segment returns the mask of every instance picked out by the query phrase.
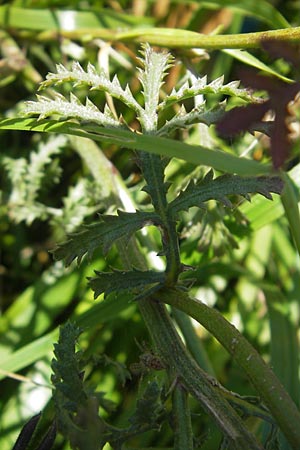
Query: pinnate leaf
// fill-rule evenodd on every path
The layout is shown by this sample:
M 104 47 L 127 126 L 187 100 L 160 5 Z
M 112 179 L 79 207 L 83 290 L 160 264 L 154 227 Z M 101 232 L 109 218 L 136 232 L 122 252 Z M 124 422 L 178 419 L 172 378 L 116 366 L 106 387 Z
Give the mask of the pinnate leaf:
M 186 99 L 195 97 L 196 95 L 215 94 L 219 94 L 231 96 L 240 98 L 245 101 L 250 102 L 256 101 L 255 97 L 251 94 L 249 90 L 239 88 L 239 81 L 233 81 L 227 84 L 224 84 L 224 78 L 223 76 L 216 79 L 209 83 L 207 83 L 207 78 L 208 77 L 204 76 L 191 85 L 189 82 L 185 82 L 178 90 L 173 89 L 170 95 L 168 95 L 164 101 L 160 103 L 159 108 L 160 110 L 165 108 L 175 103 L 182 101 Z
M 157 123 L 157 109 L 159 101 L 159 92 L 168 69 L 173 61 L 169 53 L 161 52 L 154 52 L 148 44 L 144 44 L 142 52 L 143 58 L 140 60 L 143 66 L 143 69 L 139 69 L 140 73 L 140 77 L 139 78 L 143 87 L 143 93 L 145 105 L 144 106 L 144 110 L 139 119 L 141 123 L 144 132 L 151 132 L 156 131 Z
M 207 110 L 204 103 L 198 106 L 192 110 L 187 113 L 183 104 L 179 111 L 172 119 L 168 121 L 159 129 L 158 134 L 159 136 L 168 135 L 175 130 L 181 128 L 185 128 L 191 125 L 196 124 L 203 123 L 209 126 L 213 124 L 218 122 L 224 115 L 225 109 L 225 101 Z
M 134 232 L 148 225 L 156 224 L 160 224 L 160 219 L 157 214 L 150 212 L 143 212 L 129 213 L 118 211 L 118 215 L 108 215 L 100 217 L 100 222 L 86 226 L 82 231 L 70 235 L 70 239 L 63 243 L 53 250 L 55 260 L 65 260 L 66 266 L 70 265 L 73 260 L 77 258 L 79 264 L 83 256 L 87 253 L 90 258 L 97 247 L 101 247 L 106 254 L 114 242 L 121 238 L 129 239 Z
M 103 272 L 95 271 L 97 277 L 90 278 L 89 283 L 94 292 L 94 297 L 96 298 L 104 292 L 105 296 L 113 292 L 126 291 L 131 291 L 138 295 L 142 291 L 146 292 L 145 287 L 153 285 L 158 285 L 164 283 L 164 272 L 146 271 L 141 271 L 134 269 L 131 271 L 124 271 L 114 270 L 111 272 Z
M 179 211 L 186 210 L 193 206 L 201 207 L 204 202 L 212 199 L 221 201 L 227 206 L 231 205 L 226 196 L 231 195 L 240 195 L 249 199 L 249 193 L 258 193 L 269 199 L 273 199 L 270 192 L 280 194 L 284 185 L 281 178 L 275 176 L 273 177 L 242 177 L 235 175 L 231 175 L 227 174 L 213 179 L 211 170 L 204 179 L 197 183 L 191 181 L 185 190 L 180 193 L 176 199 L 169 204 L 169 209 L 172 216 L 174 217 Z
M 119 121 L 115 120 L 111 115 L 112 114 L 102 113 L 87 97 L 85 106 L 80 101 L 74 94 L 70 93 L 70 101 L 56 92 L 54 100 L 44 96 L 37 95 L 37 101 L 29 101 L 25 103 L 24 114 L 29 116 L 32 115 L 39 115 L 39 120 L 41 120 L 52 115 L 57 115 L 68 118 L 75 118 L 84 121 L 95 123 L 102 126 L 111 127 L 122 127 Z
M 124 90 L 121 86 L 117 76 L 114 77 L 112 82 L 103 70 L 97 71 L 95 67 L 90 63 L 88 64 L 86 72 L 78 62 L 73 62 L 71 69 L 65 68 L 61 63 L 56 66 L 57 73 L 48 73 L 46 80 L 40 85 L 40 89 L 66 82 L 72 82 L 75 87 L 79 85 L 88 85 L 91 90 L 100 90 L 108 93 L 112 96 L 120 100 L 137 112 L 141 112 L 141 107 L 134 98 L 127 84 Z

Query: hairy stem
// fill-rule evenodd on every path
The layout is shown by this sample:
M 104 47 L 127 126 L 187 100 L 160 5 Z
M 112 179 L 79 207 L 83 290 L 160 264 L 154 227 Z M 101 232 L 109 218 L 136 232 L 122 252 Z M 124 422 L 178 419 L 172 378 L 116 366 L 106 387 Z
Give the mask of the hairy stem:
M 192 317 L 204 326 L 215 337 L 240 365 L 244 369 L 252 383 L 276 420 L 291 446 L 295 450 L 300 448 L 300 414 L 296 406 L 282 385 L 273 372 L 247 340 L 239 333 L 237 329 L 228 322 L 218 311 L 208 307 L 198 300 L 191 298 L 185 293 L 169 289 L 159 293 L 160 300 L 179 309 Z
M 237 48 L 243 49 L 260 47 L 263 40 L 274 39 L 279 41 L 292 42 L 300 42 L 300 26 L 291 28 L 249 33 L 226 35 L 206 35 L 190 31 L 177 29 L 177 30 L 165 28 L 155 29 L 142 30 L 137 29 L 117 34 L 115 40 L 128 40 L 136 42 L 147 42 L 153 45 L 163 46 L 174 48 L 204 48 L 208 50 L 220 49 Z
M 262 31 L 253 33 L 207 35 L 185 30 L 166 28 L 160 28 L 158 33 L 156 28 L 137 29 L 124 32 L 119 32 L 115 30 L 109 30 L 102 28 L 96 28 L 87 30 L 83 29 L 70 31 L 61 30 L 58 35 L 57 31 L 45 31 L 38 34 L 34 32 L 34 39 L 42 42 L 56 40 L 58 36 L 73 39 L 86 39 L 87 34 L 91 39 L 98 38 L 111 41 L 147 42 L 152 45 L 156 45 L 161 47 L 180 48 L 204 48 L 208 50 L 218 50 L 232 48 L 259 48 L 263 39 L 275 39 L 291 43 L 300 41 L 300 27 L 294 27 L 275 30 Z M 25 37 L 30 38 L 31 32 L 15 32 Z
M 128 41 L 140 43 L 147 42 L 152 45 L 174 48 L 204 48 L 208 50 L 225 49 L 233 49 L 260 48 L 262 40 L 269 39 L 274 39 L 291 43 L 300 41 L 300 27 L 289 28 L 250 33 L 219 35 L 206 35 L 186 30 L 166 28 L 154 28 L 136 29 L 123 32 L 116 30 L 100 29 L 102 28 L 71 30 L 73 31 L 62 30 L 58 33 L 53 30 L 40 33 L 16 30 L 16 34 L 29 38 L 34 36 L 34 39 L 41 42 L 55 40 L 59 37 L 65 37 L 71 39 L 86 39 L 87 34 L 91 39 L 100 38 L 110 41 Z
M 167 365 L 172 375 L 179 379 L 177 381 L 185 385 L 186 390 L 198 400 L 206 411 L 215 421 L 224 434 L 232 443 L 234 449 L 239 450 L 242 448 L 246 448 L 250 450 L 260 450 L 263 448 L 257 442 L 251 433 L 247 430 L 239 416 L 225 399 L 222 393 L 219 389 L 212 385 L 207 375 L 197 364 L 187 351 L 177 332 L 165 307 L 156 301 L 148 299 L 143 299 L 138 302 L 139 309 L 147 327 L 150 335 L 159 355 Z M 141 253 L 137 250 L 136 244 L 133 239 L 128 243 L 119 242 L 117 245 L 119 253 L 125 268 L 129 268 L 133 265 L 138 268 L 144 270 L 147 266 L 145 259 Z M 175 408 L 174 414 L 177 414 Z
M 163 253 L 166 257 L 167 262 L 166 267 L 166 285 L 175 285 L 181 266 L 180 259 L 178 238 L 176 228 L 176 223 L 168 212 L 168 205 L 166 195 L 166 189 L 164 177 L 163 163 L 160 156 L 144 152 L 139 153 L 142 171 L 147 184 L 144 190 L 149 193 L 155 210 L 161 218 L 162 222 L 162 235 Z
M 215 376 L 214 370 L 207 355 L 204 347 L 201 340 L 197 334 L 194 328 L 191 320 L 189 316 L 175 308 L 172 308 L 172 315 L 175 319 L 177 324 L 178 325 L 183 336 L 187 347 L 195 360 L 202 369 L 211 376 Z
M 212 417 L 218 426 L 231 443 L 233 449 L 239 450 L 242 448 L 247 448 L 247 450 L 257 450 L 262 448 L 251 433 L 247 429 L 239 416 L 213 385 L 206 374 L 196 363 L 187 351 L 176 330 L 164 305 L 151 298 L 140 300 L 139 305 L 140 311 L 145 321 L 150 335 L 159 354 L 171 372 L 176 375 L 179 384 L 183 384 L 189 393 L 200 402 L 205 411 Z
M 188 394 L 182 385 L 177 385 L 174 389 L 172 394 L 173 406 L 173 424 L 174 434 L 174 450 L 193 450 L 193 437 L 190 411 L 188 401 Z

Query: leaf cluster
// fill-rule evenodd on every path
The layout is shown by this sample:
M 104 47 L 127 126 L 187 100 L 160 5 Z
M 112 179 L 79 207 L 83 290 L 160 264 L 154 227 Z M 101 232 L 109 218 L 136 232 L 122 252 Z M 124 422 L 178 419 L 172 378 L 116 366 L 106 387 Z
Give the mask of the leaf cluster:
M 84 379 L 84 374 L 81 370 L 81 365 L 85 363 L 82 353 L 74 350 L 81 332 L 78 327 L 70 322 L 68 322 L 60 328 L 60 334 L 58 343 L 54 345 L 54 353 L 55 357 L 52 362 L 52 382 L 55 388 L 54 398 L 58 428 L 64 435 L 69 437 L 72 448 L 87 450 L 102 449 L 105 444 L 109 442 L 115 449 L 121 449 L 124 443 L 133 437 L 146 431 L 160 429 L 160 422 L 164 419 L 165 411 L 162 399 L 162 389 L 157 381 L 148 382 L 137 401 L 136 407 L 129 419 L 130 426 L 122 429 L 110 426 L 99 414 L 99 406 L 105 407 L 107 402 L 99 392 L 93 392 Z
M 187 187 L 171 200 L 167 199 L 169 184 L 165 179 L 164 170 L 169 161 L 145 152 L 137 152 L 137 161 L 146 183 L 143 189 L 149 196 L 152 210 L 129 213 L 120 211 L 115 215 L 100 216 L 99 221 L 70 236 L 68 241 L 59 245 L 53 252 L 56 259 L 63 259 L 68 266 L 76 257 L 79 263 L 86 253 L 90 258 L 97 247 L 101 247 L 105 255 L 112 245 L 122 240 L 129 242 L 133 234 L 146 226 L 153 225 L 160 229 L 162 250 L 158 253 L 166 258 L 166 273 L 133 270 L 121 271 L 114 270 L 110 273 L 96 272 L 96 276 L 90 279 L 90 285 L 95 292 L 95 296 L 128 290 L 139 296 L 140 290 L 157 288 L 165 284 L 176 284 L 178 276 L 183 269 L 180 259 L 179 246 L 179 238 L 176 228 L 180 213 L 194 207 L 203 208 L 205 203 L 210 200 L 220 201 L 228 208 L 233 207 L 227 196 L 240 195 L 250 201 L 250 194 L 258 193 L 271 200 L 271 192 L 280 193 L 283 185 L 279 177 L 241 177 L 234 175 L 225 175 L 214 178 L 212 170 L 200 181 L 191 180 Z M 185 83 L 180 89 L 174 90 L 161 103 L 159 94 L 166 72 L 172 63 L 170 55 L 166 53 L 156 53 L 149 46 L 145 46 L 142 53 L 143 57 L 142 64 L 143 68 L 139 70 L 141 83 L 143 87 L 144 107 L 140 106 L 133 98 L 128 85 L 123 91 L 116 76 L 111 83 L 103 72 L 97 74 L 96 69 L 89 65 L 86 73 L 79 64 L 73 64 L 70 71 L 60 65 L 56 74 L 50 74 L 43 86 L 55 85 L 70 80 L 76 85 L 85 83 L 92 89 L 100 89 L 123 101 L 136 112 L 145 134 L 159 134 L 168 126 L 168 133 L 174 130 L 173 125 L 183 126 L 200 120 L 200 116 L 193 110 L 187 113 L 181 108 L 179 115 L 183 120 L 177 115 L 163 126 L 158 129 L 158 113 L 172 104 L 202 93 L 218 93 L 241 97 L 250 101 L 252 98 L 247 91 L 237 88 L 237 82 L 224 86 L 221 78 L 209 84 L 202 78 L 195 82 L 193 86 Z M 39 101 L 37 103 L 31 102 L 27 105 L 26 114 L 39 114 L 42 118 L 55 111 L 56 100 Z M 210 125 L 223 114 L 223 104 L 207 112 L 214 119 L 205 122 Z M 69 115 L 75 117 L 76 111 L 72 107 L 75 101 L 71 99 L 70 107 L 67 111 Z M 102 114 L 111 116 L 107 106 Z M 91 114 L 88 120 L 96 122 Z M 53 106 L 43 109 L 48 103 Z M 202 113 L 206 115 L 204 103 Z M 61 113 L 58 108 L 55 113 Z M 88 118 L 83 114 L 83 120 Z

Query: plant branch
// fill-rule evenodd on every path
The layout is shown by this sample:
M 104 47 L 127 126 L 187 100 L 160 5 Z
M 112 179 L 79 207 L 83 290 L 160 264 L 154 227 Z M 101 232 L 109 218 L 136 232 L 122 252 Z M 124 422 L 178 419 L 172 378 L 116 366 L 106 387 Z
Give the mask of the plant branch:
M 284 388 L 273 372 L 247 340 L 240 334 L 238 330 L 225 319 L 217 310 L 210 308 L 198 300 L 191 298 L 185 293 L 170 289 L 159 292 L 159 300 L 179 309 L 195 319 L 205 327 L 215 337 L 240 365 L 244 369 L 252 383 L 276 420 L 281 429 L 294 450 L 300 449 L 300 413 Z
M 231 443 L 233 449 L 239 450 L 242 448 L 257 450 L 262 448 L 251 433 L 247 429 L 239 416 L 213 385 L 207 375 L 196 363 L 191 357 L 187 351 L 176 330 L 164 305 L 152 299 L 149 298 L 139 301 L 139 308 L 158 353 L 167 366 L 169 370 L 177 376 L 178 382 L 183 384 L 189 393 L 200 402 L 202 406 L 213 419 Z M 156 298 L 160 300 L 160 293 Z
M 188 401 L 188 394 L 182 385 L 177 385 L 174 389 L 172 394 L 173 416 L 173 423 L 172 423 L 174 431 L 174 450 L 193 450 L 193 436 L 190 411 Z
M 126 41 L 140 43 L 147 42 L 152 45 L 156 45 L 161 47 L 180 48 L 204 48 L 208 50 L 227 49 L 234 49 L 257 48 L 261 46 L 261 41 L 265 39 L 275 39 L 291 43 L 300 41 L 300 27 L 289 28 L 250 33 L 219 35 L 206 35 L 182 29 L 162 28 L 152 28 L 138 29 L 122 32 L 116 30 L 100 29 L 102 28 L 73 30 L 72 31 L 62 30 L 59 32 L 59 36 L 71 39 L 86 39 L 87 34 L 91 39 L 100 38 L 110 41 Z M 57 31 L 52 30 L 34 34 L 36 40 L 41 42 L 55 40 L 59 37 Z M 27 32 L 25 36 L 29 36 L 33 33 Z
M 115 35 L 114 40 L 141 42 L 147 42 L 152 45 L 156 45 L 164 47 L 177 48 L 204 48 L 208 50 L 235 48 L 239 48 L 243 49 L 250 48 L 256 48 L 261 46 L 261 41 L 271 39 L 288 42 L 300 42 L 300 27 L 293 28 L 281 29 L 250 33 L 221 35 L 206 35 L 190 31 L 178 29 L 160 28 L 158 31 L 157 28 L 147 29 L 137 29 L 119 33 Z

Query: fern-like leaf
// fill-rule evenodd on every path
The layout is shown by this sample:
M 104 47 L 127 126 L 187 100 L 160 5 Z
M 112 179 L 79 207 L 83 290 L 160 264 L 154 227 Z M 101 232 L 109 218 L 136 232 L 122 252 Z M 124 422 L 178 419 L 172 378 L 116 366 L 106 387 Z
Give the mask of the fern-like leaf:
M 179 211 L 187 210 L 193 206 L 201 207 L 203 203 L 212 199 L 221 201 L 227 206 L 232 206 L 227 198 L 228 195 L 240 195 L 249 200 L 249 193 L 258 193 L 269 199 L 272 199 L 271 193 L 275 193 L 280 194 L 283 187 L 283 183 L 280 177 L 242 177 L 234 175 L 224 175 L 214 179 L 211 170 L 204 179 L 197 183 L 191 181 L 185 190 L 180 193 L 177 198 L 172 201 L 169 205 L 169 211 L 174 218 Z
M 70 239 L 52 251 L 56 260 L 65 260 L 66 266 L 70 265 L 73 260 L 77 258 L 79 264 L 82 258 L 87 253 L 90 258 L 96 248 L 101 247 L 106 254 L 114 242 L 121 238 L 125 238 L 127 242 L 134 232 L 148 225 L 156 224 L 160 224 L 160 217 L 154 213 L 146 212 L 127 213 L 118 211 L 118 215 L 111 215 L 101 216 L 101 221 L 85 227 L 85 229 L 77 233 L 70 235 Z
M 86 388 L 83 379 L 83 373 L 81 369 L 81 353 L 75 351 L 75 345 L 81 332 L 74 324 L 68 322 L 60 328 L 60 335 L 58 343 L 54 345 L 54 352 L 56 359 L 52 359 L 52 367 L 53 373 L 51 380 L 55 388 L 53 397 L 55 405 L 58 428 L 70 439 L 71 448 L 82 450 L 89 450 L 97 448 L 102 448 L 106 442 L 104 434 L 108 427 L 98 414 L 99 404 L 96 393 L 91 390 Z
M 168 121 L 159 129 L 158 134 L 160 136 L 168 136 L 175 130 L 181 128 L 185 128 L 191 125 L 196 124 L 203 123 L 209 126 L 213 124 L 218 122 L 224 115 L 225 108 L 225 104 L 221 103 L 214 107 L 208 110 L 205 109 L 205 102 L 198 106 L 191 111 L 187 113 L 183 104 L 179 111 L 172 119 Z
M 51 137 L 45 142 L 40 143 L 37 150 L 30 153 L 29 159 L 21 158 L 16 159 L 4 156 L 0 162 L 3 166 L 10 180 L 12 186 L 7 204 L 10 211 L 10 217 L 17 222 L 26 221 L 27 224 L 31 224 L 35 219 L 39 218 L 43 220 L 51 216 L 59 215 L 61 211 L 58 209 L 49 207 L 37 201 L 40 191 L 44 183 L 50 180 L 56 184 L 59 180 L 61 169 L 54 164 L 54 157 L 61 152 L 67 141 L 65 137 L 61 135 L 59 136 Z
M 58 343 L 54 345 L 54 354 L 56 359 L 53 359 L 52 364 L 53 373 L 52 377 L 52 381 L 55 387 L 59 390 L 60 394 L 68 400 L 68 410 L 74 410 L 76 404 L 85 402 L 87 397 L 84 390 L 79 361 L 80 353 L 75 353 L 75 345 L 80 334 L 81 334 L 81 330 L 69 321 L 60 328 L 60 335 Z
M 25 107 L 23 113 L 28 116 L 35 115 L 39 115 L 39 120 L 41 120 L 52 115 L 58 115 L 67 118 L 74 118 L 83 121 L 92 122 L 105 127 L 122 127 L 121 123 L 113 118 L 111 114 L 103 113 L 87 98 L 84 106 L 74 94 L 70 93 L 70 101 L 60 94 L 55 93 L 54 100 L 44 96 L 37 95 L 37 101 L 31 101 L 25 102 Z
M 78 62 L 73 62 L 71 70 L 65 68 L 61 63 L 56 66 L 57 73 L 49 73 L 47 76 L 45 81 L 40 85 L 40 89 L 42 89 L 53 85 L 57 85 L 66 82 L 70 82 L 74 83 L 74 86 L 83 85 L 89 86 L 91 90 L 98 90 L 108 92 L 113 97 L 118 99 L 138 113 L 140 112 L 141 107 L 134 98 L 130 90 L 128 85 L 123 89 L 120 84 L 119 79 L 115 76 L 112 81 L 111 81 L 103 70 L 98 71 L 90 62 L 87 67 L 87 71 L 85 71 Z
M 131 271 L 120 271 L 115 269 L 111 272 L 103 272 L 95 271 L 96 277 L 89 278 L 89 284 L 94 292 L 94 298 L 96 298 L 103 293 L 107 296 L 109 294 L 114 292 L 127 291 L 132 292 L 136 295 L 139 295 L 141 291 L 147 292 L 145 288 L 150 286 L 163 284 L 164 280 L 164 272 L 146 271 L 141 271 L 134 269 Z
M 186 82 L 177 90 L 174 88 L 170 94 L 159 105 L 158 109 L 162 110 L 170 106 L 175 103 L 180 102 L 186 99 L 194 97 L 201 94 L 217 94 L 226 95 L 239 98 L 248 102 L 261 101 L 257 98 L 253 97 L 247 89 L 241 89 L 238 87 L 240 83 L 239 81 L 233 81 L 229 83 L 224 85 L 224 77 L 222 76 L 211 82 L 207 85 L 207 78 L 208 77 L 204 76 L 191 85 L 188 81 Z
M 143 69 L 139 69 L 140 73 L 140 77 L 139 78 L 143 87 L 143 92 L 145 104 L 143 113 L 139 119 L 141 123 L 144 132 L 148 133 L 155 132 L 157 128 L 157 109 L 159 101 L 159 93 L 163 80 L 172 61 L 170 54 L 166 53 L 160 53 L 154 52 L 148 44 L 145 44 L 142 51 L 143 58 L 139 60 L 143 63 Z

